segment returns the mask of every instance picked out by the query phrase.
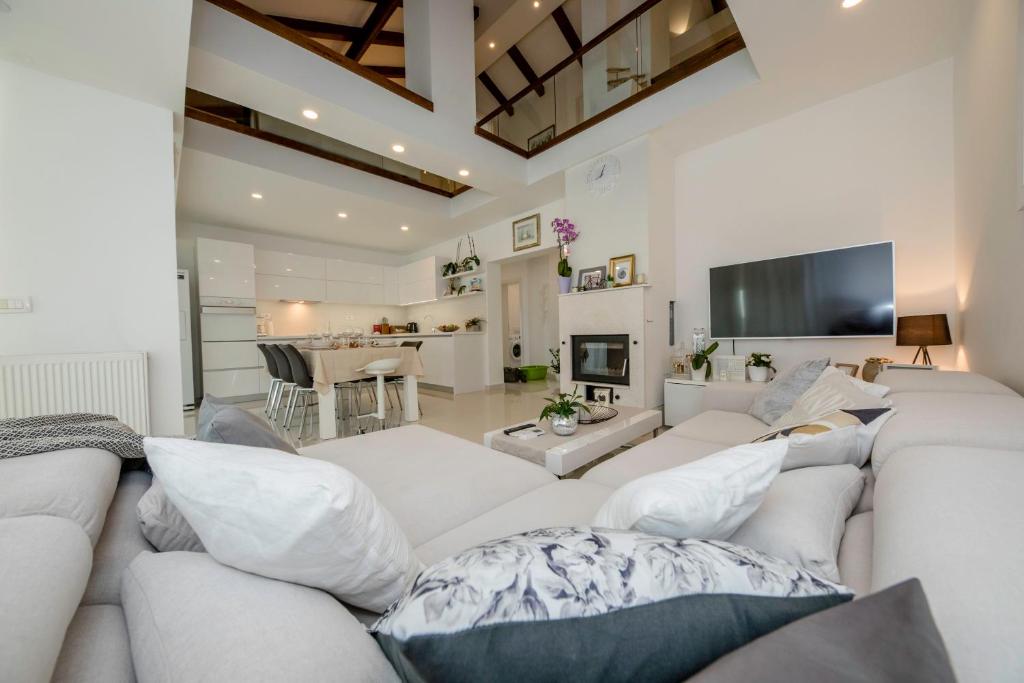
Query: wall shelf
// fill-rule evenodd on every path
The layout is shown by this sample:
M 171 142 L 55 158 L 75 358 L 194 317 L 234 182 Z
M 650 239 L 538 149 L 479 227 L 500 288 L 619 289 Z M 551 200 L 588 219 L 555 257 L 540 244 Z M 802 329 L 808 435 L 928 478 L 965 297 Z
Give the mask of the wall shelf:
M 560 297 L 582 295 L 599 294 L 614 291 L 622 291 L 640 288 L 647 288 L 653 286 L 649 283 L 645 284 L 641 284 L 626 286 L 598 289 L 586 291 L 575 292 L 571 292 L 564 294 L 559 294 Z
M 460 272 L 452 275 L 440 276 L 445 280 L 450 280 L 462 278 L 467 277 L 483 275 L 484 273 L 483 269 L 479 269 L 477 270 Z
M 444 295 L 440 297 L 441 300 L 445 300 L 460 299 L 484 294 L 484 291 L 480 290 L 481 291 L 473 291 L 467 292 L 463 294 Z

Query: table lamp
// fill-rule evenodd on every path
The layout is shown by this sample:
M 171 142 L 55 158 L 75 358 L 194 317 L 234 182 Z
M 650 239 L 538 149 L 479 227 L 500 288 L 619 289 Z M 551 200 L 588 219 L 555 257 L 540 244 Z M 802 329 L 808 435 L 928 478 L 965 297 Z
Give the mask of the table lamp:
M 917 363 L 920 356 L 923 364 L 931 365 L 932 361 L 928 349 L 931 345 L 950 345 L 952 342 L 946 314 L 932 314 L 928 315 L 903 316 L 898 318 L 896 346 L 917 346 L 918 350 L 915 354 L 913 363 Z

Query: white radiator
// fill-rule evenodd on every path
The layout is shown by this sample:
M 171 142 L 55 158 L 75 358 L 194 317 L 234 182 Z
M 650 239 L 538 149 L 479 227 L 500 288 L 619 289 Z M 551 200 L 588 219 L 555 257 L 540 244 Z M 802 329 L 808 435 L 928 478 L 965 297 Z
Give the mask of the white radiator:
M 58 413 L 83 412 L 113 415 L 142 435 L 149 433 L 149 410 L 147 356 L 142 352 L 13 356 L 0 357 L 0 417 L 23 417 Z

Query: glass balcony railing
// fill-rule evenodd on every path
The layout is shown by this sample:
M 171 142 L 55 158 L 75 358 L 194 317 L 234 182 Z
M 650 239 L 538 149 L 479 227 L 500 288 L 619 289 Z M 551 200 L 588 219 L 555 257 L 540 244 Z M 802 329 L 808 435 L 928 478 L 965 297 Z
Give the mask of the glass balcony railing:
M 744 48 L 744 42 L 730 11 L 724 2 L 711 2 L 703 15 L 698 10 L 702 3 L 689 3 L 690 11 L 681 15 L 672 0 L 649 0 L 618 20 L 524 88 L 509 97 L 477 122 L 478 134 L 525 157 L 537 154 L 608 117 Z
M 344 165 L 391 180 L 448 197 L 453 197 L 471 188 L 467 185 L 394 160 L 263 113 L 193 89 L 186 89 L 186 116 Z

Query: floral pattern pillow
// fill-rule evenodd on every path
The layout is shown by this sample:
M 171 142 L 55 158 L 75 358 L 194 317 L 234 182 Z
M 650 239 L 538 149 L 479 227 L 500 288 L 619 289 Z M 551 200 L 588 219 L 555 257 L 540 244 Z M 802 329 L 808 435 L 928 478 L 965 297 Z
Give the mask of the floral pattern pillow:
M 405 680 L 488 681 L 559 680 L 681 680 L 730 650 L 793 620 L 853 598 L 850 589 L 823 580 L 782 560 L 728 542 L 690 539 L 680 540 L 637 532 L 585 527 L 539 529 L 482 544 L 427 568 L 370 630 Z

